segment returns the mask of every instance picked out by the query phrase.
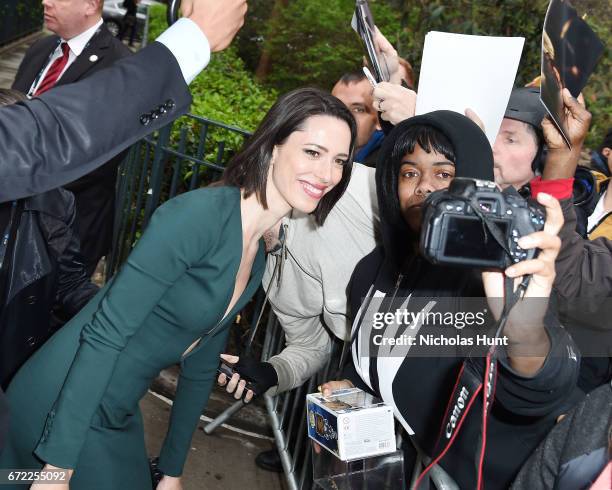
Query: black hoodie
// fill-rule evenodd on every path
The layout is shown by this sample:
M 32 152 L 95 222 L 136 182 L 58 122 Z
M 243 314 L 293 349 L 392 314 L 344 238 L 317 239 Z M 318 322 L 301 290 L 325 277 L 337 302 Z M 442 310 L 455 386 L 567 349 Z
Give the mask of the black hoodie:
M 431 264 L 412 252 L 416 238 L 401 216 L 397 194 L 398 168 L 391 168 L 391 158 L 397 138 L 411 125 L 427 124 L 435 127 L 445 134 L 454 148 L 456 176 L 493 180 L 493 160 L 490 146 L 483 132 L 466 117 L 450 111 L 437 111 L 404 121 L 386 138 L 377 167 L 376 180 L 380 211 L 383 245 L 361 260 L 354 272 L 349 291 L 350 307 L 354 318 L 352 351 L 355 371 L 347 370 L 347 375 L 355 383 L 378 394 L 388 403 L 394 405 L 396 417 L 428 455 L 437 455 L 436 442 L 441 432 L 441 423 L 465 356 L 471 347 L 460 344 L 444 350 L 444 355 L 421 342 L 409 347 L 377 347 L 376 335 L 399 338 L 405 333 L 415 337 L 442 336 L 440 325 L 423 324 L 415 330 L 397 320 L 389 324 L 373 326 L 374 315 L 405 309 L 412 312 L 433 311 L 461 312 L 474 307 L 464 298 L 485 296 L 478 271 Z M 547 324 L 551 345 L 551 353 L 540 371 L 532 378 L 525 378 L 516 373 L 504 362 L 500 361 L 495 397 L 488 423 L 484 478 L 486 489 L 508 488 L 523 462 L 553 425 L 556 417 L 565 410 L 565 402 L 575 385 L 578 364 L 576 350 L 564 330 Z M 461 489 L 476 489 L 476 449 L 480 432 L 482 400 L 477 399 L 452 447 L 441 461 L 441 465 L 456 481 Z M 416 454 L 409 443 L 404 449 L 408 480 Z M 462 330 L 456 330 L 457 338 L 467 336 Z M 437 299 L 448 298 L 431 306 L 431 299 Z M 454 336 L 457 323 L 449 327 Z M 427 482 L 418 487 L 427 489 Z M 393 348 L 393 357 L 387 354 Z

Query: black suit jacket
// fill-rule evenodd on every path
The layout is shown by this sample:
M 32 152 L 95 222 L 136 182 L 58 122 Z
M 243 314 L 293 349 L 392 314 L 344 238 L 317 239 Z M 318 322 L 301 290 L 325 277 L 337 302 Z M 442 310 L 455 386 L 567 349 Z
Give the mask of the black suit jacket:
M 171 52 L 163 44 L 155 42 L 131 57 L 125 58 L 77 83 L 57 87 L 31 100 L 0 108 L 0 202 L 22 198 L 62 186 L 91 172 L 151 132 L 160 128 L 189 110 L 191 98 L 178 64 Z
M 64 186 L 74 193 L 77 212 L 77 223 L 81 244 L 81 251 L 87 262 L 87 267 L 90 273 L 100 258 L 108 252 L 112 241 L 115 195 L 115 186 L 118 166 L 125 156 L 125 152 L 115 157 L 93 172 Z M 68 68 L 58 81 L 56 87 L 76 82 L 98 71 L 108 67 L 117 60 L 132 54 L 130 50 L 111 34 L 103 24 L 82 52 Z M 56 34 L 44 38 L 33 44 L 26 53 L 13 84 L 13 88 L 27 93 L 38 74 L 45 66 L 51 53 L 56 49 L 60 38 Z

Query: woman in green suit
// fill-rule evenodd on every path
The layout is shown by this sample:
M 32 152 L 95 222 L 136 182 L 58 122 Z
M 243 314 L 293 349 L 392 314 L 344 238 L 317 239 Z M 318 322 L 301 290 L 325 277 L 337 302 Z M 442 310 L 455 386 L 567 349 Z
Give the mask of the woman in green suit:
M 70 484 L 33 484 L 31 490 L 149 490 L 152 486 L 144 442 L 143 426 L 138 404 L 153 378 L 166 366 L 180 362 L 181 371 L 168 431 L 159 459 L 159 467 L 165 475 L 157 490 L 181 490 L 180 476 L 201 411 L 207 401 L 232 320 L 259 287 L 264 265 L 262 235 L 292 209 L 313 213 L 320 224 L 346 188 L 350 175 L 356 131 L 354 119 L 341 102 L 328 94 L 314 89 L 299 89 L 280 98 L 236 157 L 228 165 L 222 185 L 188 192 L 165 203 L 155 212 L 147 229 L 120 271 L 71 322 L 52 337 L 18 372 L 7 392 L 11 415 L 11 426 L 6 448 L 0 456 L 0 468 L 68 469 Z M 25 488 L 18 484 L 7 488 Z

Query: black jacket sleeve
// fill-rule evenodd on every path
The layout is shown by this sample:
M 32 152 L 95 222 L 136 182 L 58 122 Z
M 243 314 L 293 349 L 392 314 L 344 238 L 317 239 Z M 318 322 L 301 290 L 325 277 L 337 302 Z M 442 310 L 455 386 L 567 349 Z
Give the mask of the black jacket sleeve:
M 565 222 L 559 234 L 562 241 L 562 246 L 556 262 L 556 277 L 554 285 L 555 292 L 562 298 L 591 297 L 612 297 L 612 241 L 605 238 L 598 238 L 591 241 L 583 239 L 575 230 L 576 224 L 576 213 L 571 199 L 561 201 Z
M 502 404 L 506 409 L 515 414 L 530 417 L 554 417 L 566 411 L 577 402 L 577 397 L 581 394 L 576 388 L 580 362 L 580 354 L 571 337 L 558 321 L 555 314 L 549 311 L 545 319 L 545 328 L 550 340 L 550 350 L 544 364 L 534 376 L 528 377 L 522 375 L 513 370 L 505 359 L 500 360 L 495 396 L 496 401 Z
M 66 230 L 69 235 L 65 248 L 57 260 L 58 271 L 57 276 L 57 289 L 55 302 L 67 319 L 72 318 L 99 290 L 98 286 L 92 283 L 86 269 L 80 250 L 80 242 L 75 222 L 76 210 L 72 199 L 71 206 L 67 209 L 66 224 Z
M 37 98 L 0 109 L 0 145 L 2 152 L 0 163 L 0 202 L 16 199 L 36 194 L 64 185 L 92 171 L 150 132 L 159 128 L 187 111 L 192 101 L 178 64 L 171 52 L 162 44 L 155 42 L 135 55 L 118 61 L 112 66 L 76 83 L 59 86 Z

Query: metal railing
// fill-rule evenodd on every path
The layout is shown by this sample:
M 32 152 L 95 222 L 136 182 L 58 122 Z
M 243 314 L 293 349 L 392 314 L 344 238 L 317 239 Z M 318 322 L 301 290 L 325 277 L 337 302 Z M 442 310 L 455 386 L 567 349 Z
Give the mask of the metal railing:
M 41 30 L 43 25 L 43 15 L 41 2 L 38 0 L 3 0 L 0 4 L 0 46 L 4 45 L 23 37 L 31 33 Z
M 332 379 L 337 379 L 337 375 L 340 364 L 342 345 L 341 341 L 335 341 L 329 360 L 323 369 L 301 386 L 293 390 L 274 396 L 264 395 L 266 407 L 289 490 L 300 490 L 312 488 L 313 483 L 312 474 L 312 457 L 309 440 L 307 434 L 306 395 L 317 391 L 317 386 Z M 283 329 L 275 315 L 270 313 L 266 329 L 262 358 L 263 361 L 282 351 L 285 345 Z

